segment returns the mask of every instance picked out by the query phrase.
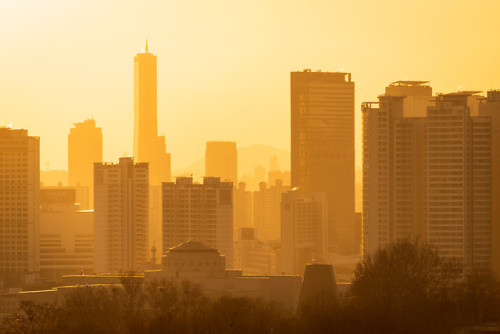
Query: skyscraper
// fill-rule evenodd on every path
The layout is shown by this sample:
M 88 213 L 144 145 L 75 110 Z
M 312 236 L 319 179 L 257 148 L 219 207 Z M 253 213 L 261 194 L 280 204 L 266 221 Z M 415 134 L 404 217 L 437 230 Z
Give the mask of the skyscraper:
M 354 203 L 354 84 L 349 73 L 312 72 L 308 69 L 301 72 L 291 72 L 291 169 L 292 187 L 297 187 L 300 196 L 308 197 L 315 192 L 325 192 L 328 204 L 328 239 L 330 250 L 342 253 L 354 253 L 359 251 L 359 245 L 355 244 Z
M 232 182 L 235 186 L 238 182 L 237 175 L 237 151 L 235 142 L 211 141 L 206 143 L 205 158 L 205 177 L 219 177 L 224 182 Z
M 177 177 L 176 182 L 169 182 L 163 183 L 162 199 L 163 203 L 163 249 L 167 250 L 181 243 L 192 239 L 203 242 L 220 250 L 222 254 L 226 256 L 226 265 L 232 269 L 233 247 L 233 200 L 232 195 L 233 187 L 231 182 L 221 182 L 219 178 L 205 177 L 203 184 L 194 184 L 192 177 Z
M 27 274 L 37 272 L 39 267 L 39 234 L 40 212 L 40 176 L 39 138 L 28 136 L 28 131 L 22 129 L 0 128 L 0 258 L 0 275 L 9 280 L 5 285 L 22 283 Z
M 94 164 L 95 194 L 94 198 L 95 272 L 125 272 L 142 270 L 149 257 L 148 239 L 149 231 L 148 209 L 149 205 L 148 163 L 134 163 L 133 158 L 119 158 L 119 164 L 105 163 L 98 163 Z
M 141 163 L 144 162 L 149 163 L 149 180 L 150 190 L 149 213 L 149 249 L 155 248 L 161 252 L 162 239 L 161 230 L 161 182 L 169 182 L 171 177 L 171 155 L 166 152 L 165 136 L 158 136 L 157 130 L 157 57 L 148 51 L 148 45 L 146 40 L 146 47 L 144 53 L 138 53 L 134 58 L 134 156 L 137 162 Z
M 431 89 L 426 82 L 408 81 L 394 83 L 389 87 L 397 85 L 397 90 L 386 89 L 386 94 L 379 97 L 379 103 L 363 103 L 363 170 L 364 174 L 363 197 L 363 255 L 372 254 L 379 248 L 402 237 L 419 235 L 438 248 L 441 256 L 460 259 L 468 272 L 474 269 L 489 269 L 491 265 L 491 128 L 491 118 L 473 116 L 470 104 L 479 100 L 471 97 L 472 92 L 462 92 L 436 96 L 431 100 Z
M 379 96 L 379 102 L 366 103 L 362 104 L 363 124 L 363 226 L 362 233 L 363 255 L 373 253 L 379 248 L 399 238 L 424 234 L 424 192 L 425 135 L 424 124 L 427 108 L 431 104 L 432 90 L 427 81 L 397 81 L 387 87 L 384 95 Z
M 157 135 L 157 57 L 153 54 L 148 52 L 148 46 L 146 41 L 146 48 L 144 53 L 138 53 L 134 58 L 134 156 L 137 162 L 148 162 L 150 171 L 150 186 L 159 186 L 161 182 L 166 182 L 170 181 L 170 154 L 166 153 L 165 137 Z
M 79 123 L 74 123 L 75 128 L 71 128 L 68 137 L 68 181 L 70 186 L 74 186 L 85 187 L 85 190 L 77 192 L 77 201 L 84 205 L 80 209 L 88 209 L 93 208 L 93 179 L 94 163 L 98 162 L 102 162 L 103 152 L 103 144 L 102 129 L 96 127 L 94 119 L 90 119 Z
M 437 246 L 441 256 L 457 258 L 462 261 L 467 271 L 491 268 L 491 212 L 492 208 L 491 195 L 491 125 L 489 117 L 471 117 L 471 109 L 468 104 L 470 93 L 453 93 L 436 96 L 435 106 L 429 106 L 425 125 L 426 131 L 425 206 L 426 217 L 425 226 L 426 240 Z

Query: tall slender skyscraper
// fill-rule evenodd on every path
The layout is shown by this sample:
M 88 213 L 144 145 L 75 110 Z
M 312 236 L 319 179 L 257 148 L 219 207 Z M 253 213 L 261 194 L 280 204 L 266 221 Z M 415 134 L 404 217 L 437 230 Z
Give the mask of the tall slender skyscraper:
M 149 232 L 150 249 L 154 248 L 161 253 L 162 238 L 161 227 L 161 182 L 169 182 L 171 175 L 171 156 L 166 151 L 165 137 L 157 135 L 157 57 L 148 51 L 148 45 L 146 40 L 146 47 L 144 53 L 138 53 L 134 59 L 134 157 L 140 163 L 145 162 L 149 163 L 149 182 L 150 190 L 149 213 L 149 219 L 150 223 Z
M 98 162 L 102 162 L 103 153 L 103 144 L 102 129 L 97 127 L 93 118 L 79 123 L 74 123 L 75 128 L 71 128 L 68 137 L 68 181 L 70 186 L 78 186 L 87 188 L 86 191 L 78 191 L 76 200 L 80 202 L 82 209 L 86 209 L 93 208 L 93 179 L 94 163 Z M 78 195 L 88 197 L 86 198 L 78 198 Z
M 10 279 L 10 284 L 21 284 L 27 274 L 38 271 L 39 263 L 39 234 L 40 212 L 40 183 L 39 138 L 28 136 L 28 130 L 4 128 L 0 128 L 0 270 L 0 278 Z
M 355 186 L 354 175 L 354 84 L 349 73 L 312 72 L 308 69 L 301 72 L 291 72 L 291 161 L 292 187 L 298 187 L 299 196 L 308 197 L 315 192 L 326 192 L 328 207 L 328 239 L 329 249 L 340 253 L 354 253 L 359 251 L 359 245 L 355 243 L 354 204 L 354 190 Z
M 166 153 L 165 138 L 157 135 L 157 57 L 148 51 L 148 46 L 146 41 L 146 48 L 144 53 L 138 53 L 134 59 L 134 156 L 137 162 L 148 162 L 150 170 L 150 186 L 160 186 L 161 182 L 166 182 L 170 181 L 170 154 Z

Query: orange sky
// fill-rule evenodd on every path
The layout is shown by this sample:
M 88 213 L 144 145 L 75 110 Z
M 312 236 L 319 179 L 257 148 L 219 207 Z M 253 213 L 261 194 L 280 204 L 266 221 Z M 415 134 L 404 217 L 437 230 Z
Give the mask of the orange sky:
M 389 82 L 402 79 L 430 80 L 435 92 L 454 91 L 460 86 L 468 90 L 500 88 L 500 19 L 500 0 L 439 0 L 405 1 L 401 0 L 299 1 L 248 0 L 230 1 L 134 1 L 0 0 L 0 124 L 12 123 L 15 128 L 27 128 L 31 135 L 41 136 L 41 165 L 44 170 L 48 161 L 52 169 L 67 169 L 67 135 L 72 124 L 92 116 L 103 129 L 105 161 L 115 161 L 125 153 L 132 155 L 133 119 L 133 57 L 148 37 L 151 51 L 158 55 L 158 127 L 167 137 L 167 150 L 172 153 L 173 169 L 184 167 L 203 156 L 205 140 L 231 140 L 242 146 L 258 143 L 289 149 L 289 72 L 306 68 L 352 72 L 356 84 L 357 158 L 360 164 L 360 102 L 375 99 Z

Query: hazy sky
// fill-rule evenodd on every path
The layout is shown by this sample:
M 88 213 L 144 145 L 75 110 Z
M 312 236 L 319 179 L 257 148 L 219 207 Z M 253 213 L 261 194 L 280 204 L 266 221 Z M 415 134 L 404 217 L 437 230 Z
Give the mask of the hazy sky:
M 133 57 L 143 47 L 145 38 L 149 39 L 150 50 L 158 56 L 158 123 L 160 132 L 165 134 L 174 169 L 188 165 L 203 156 L 205 140 L 231 140 L 242 146 L 259 143 L 290 149 L 289 72 L 308 68 L 334 71 L 340 69 L 351 73 L 356 85 L 357 157 L 360 164 L 360 102 L 375 99 L 389 82 L 402 79 L 430 80 L 435 92 L 454 91 L 460 86 L 467 90 L 486 90 L 500 87 L 500 41 L 500 0 L 411 0 L 288 1 L 258 0 L 134 1 L 0 0 L 0 124 L 12 123 L 14 128 L 28 128 L 30 135 L 41 136 L 41 163 L 44 170 L 48 161 L 52 169 L 67 169 L 67 135 L 72 124 L 92 116 L 103 129 L 105 161 L 115 161 L 124 154 L 132 155 L 133 121 Z

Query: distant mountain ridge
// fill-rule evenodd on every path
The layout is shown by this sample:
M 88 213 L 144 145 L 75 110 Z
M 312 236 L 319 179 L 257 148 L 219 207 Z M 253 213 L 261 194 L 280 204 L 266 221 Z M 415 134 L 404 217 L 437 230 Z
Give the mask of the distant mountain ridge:
M 265 168 L 267 173 L 269 170 L 269 161 L 272 156 L 276 155 L 279 166 L 282 171 L 290 171 L 290 151 L 263 144 L 255 144 L 250 146 L 240 147 L 237 148 L 238 154 L 238 179 L 245 175 L 249 176 L 254 174 L 254 167 L 260 164 Z M 184 168 L 173 170 L 172 176 L 191 175 L 191 173 L 196 180 L 201 180 L 205 172 L 205 159 L 203 157 L 190 165 Z

